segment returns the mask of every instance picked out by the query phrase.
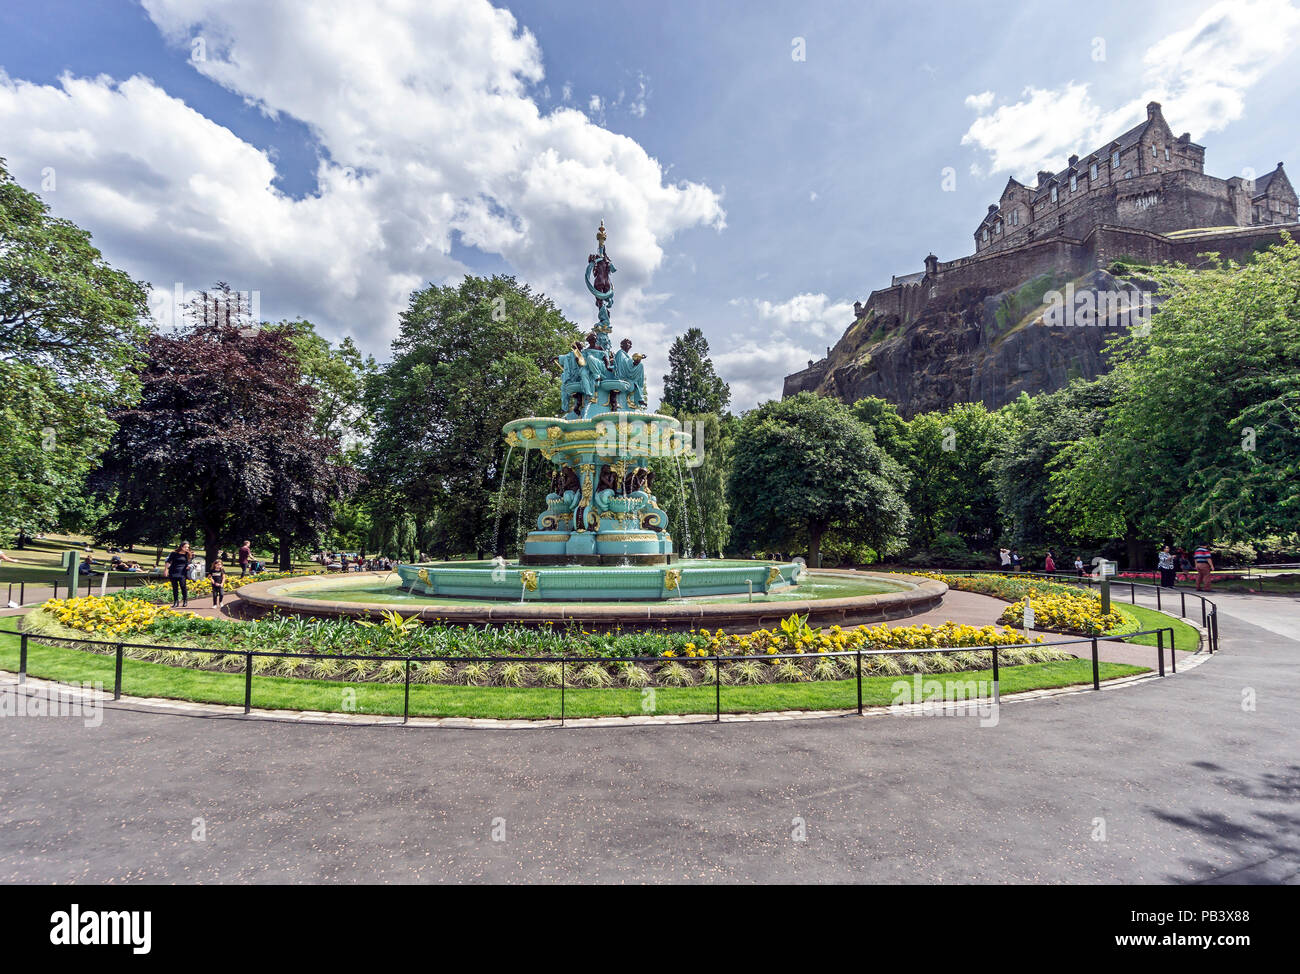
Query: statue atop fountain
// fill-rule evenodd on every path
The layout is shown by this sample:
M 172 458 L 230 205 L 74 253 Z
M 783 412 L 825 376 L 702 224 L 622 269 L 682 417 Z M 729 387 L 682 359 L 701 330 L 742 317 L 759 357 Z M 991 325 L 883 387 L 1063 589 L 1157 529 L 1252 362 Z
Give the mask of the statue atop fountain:
M 556 467 L 545 511 L 538 515 L 537 530 L 529 532 L 521 559 L 523 563 L 667 563 L 675 556 L 666 516 L 651 490 L 652 474 L 641 462 L 642 458 L 681 455 L 686 438 L 675 418 L 649 413 L 643 353 L 632 353 L 632 340 L 624 338 L 616 351 L 611 342 L 614 291 L 611 275 L 617 271 L 606 250 L 607 234 L 602 220 L 597 233 L 597 252 L 588 256 L 585 283 L 596 304 L 597 321 L 584 339 L 559 358 L 562 411 L 558 418 L 526 418 L 507 423 L 503 430 L 510 445 L 537 449 Z

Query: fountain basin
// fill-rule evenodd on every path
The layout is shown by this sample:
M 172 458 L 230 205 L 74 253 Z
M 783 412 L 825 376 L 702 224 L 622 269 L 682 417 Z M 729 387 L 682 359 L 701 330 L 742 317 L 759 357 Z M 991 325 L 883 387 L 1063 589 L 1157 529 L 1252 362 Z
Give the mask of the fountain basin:
M 499 567 L 490 562 L 441 562 L 396 566 L 404 590 L 433 597 L 493 600 L 563 602 L 610 601 L 655 601 L 723 595 L 765 594 L 794 586 L 802 566 L 794 563 L 779 564 L 749 561 L 698 560 L 680 561 L 671 566 L 616 566 L 589 568 L 578 565 L 531 565 L 507 564 Z
M 235 594 L 238 615 L 274 611 L 309 617 L 372 618 L 387 609 L 424 622 L 456 625 L 573 626 L 592 631 L 721 629 L 727 632 L 747 632 L 778 626 L 781 620 L 798 613 L 812 626 L 872 624 L 909 617 L 939 608 L 948 586 L 936 580 L 871 572 L 820 570 L 802 575 L 800 585 L 749 599 L 747 595 L 632 602 L 559 602 L 450 599 L 407 594 L 393 573 L 370 573 L 275 580 L 244 585 Z M 814 590 L 833 582 L 822 592 Z

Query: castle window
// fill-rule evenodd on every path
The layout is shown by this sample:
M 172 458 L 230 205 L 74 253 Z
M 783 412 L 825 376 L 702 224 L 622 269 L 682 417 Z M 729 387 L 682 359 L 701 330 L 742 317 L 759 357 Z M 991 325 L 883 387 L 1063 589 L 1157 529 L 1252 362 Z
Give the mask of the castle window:
M 1018 225 L 1020 221 L 1019 220 L 1019 209 L 1014 209 L 1011 214 L 1011 223 L 1014 225 Z
M 1126 170 L 1125 173 L 1124 178 L 1129 179 L 1133 177 L 1133 173 L 1132 170 Z
M 1058 198 L 1058 191 L 1057 186 L 1053 185 L 1050 191 L 1050 197 L 1052 202 L 1057 202 Z
M 1165 161 L 1170 161 L 1171 156 L 1170 155 L 1170 150 L 1168 147 L 1164 147 L 1164 155 Z
M 1098 179 L 1098 165 L 1094 161 L 1090 166 L 1089 174 L 1090 180 L 1095 181 Z
M 1070 188 L 1071 192 L 1077 191 L 1077 185 L 1078 183 L 1077 174 L 1072 172 L 1070 176 Z
M 981 240 L 987 243 L 988 237 L 988 231 L 986 227 L 981 233 Z
M 1152 157 L 1157 158 L 1158 148 L 1153 144 L 1151 147 L 1152 149 Z
M 1112 168 L 1117 168 L 1120 164 L 1120 151 L 1114 150 L 1111 156 L 1111 164 Z
M 994 233 L 998 234 L 1002 233 L 1003 226 L 1001 220 L 994 224 Z

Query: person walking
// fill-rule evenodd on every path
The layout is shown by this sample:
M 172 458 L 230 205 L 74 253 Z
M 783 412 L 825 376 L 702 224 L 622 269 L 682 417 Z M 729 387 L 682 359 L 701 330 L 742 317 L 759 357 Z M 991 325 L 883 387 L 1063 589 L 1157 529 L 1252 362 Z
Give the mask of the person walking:
M 1076 554 L 1076 557 L 1074 561 L 1074 565 L 1077 577 L 1083 578 L 1084 574 L 1084 563 L 1081 554 Z
M 1009 549 L 1005 547 L 1002 547 L 999 552 L 1000 564 L 1001 570 L 1005 572 L 1011 568 L 1011 554 Z
M 1056 564 L 1052 552 L 1049 550 L 1046 554 L 1044 565 L 1044 571 L 1048 574 L 1054 574 L 1056 570 Z
M 252 557 L 250 541 L 245 540 L 238 550 L 237 559 L 241 569 L 241 577 L 246 576 Z
M 1017 549 L 1012 549 L 1010 556 L 1012 568 L 1013 572 L 1020 572 L 1022 567 L 1022 559 Z
M 224 596 L 225 570 L 221 559 L 216 559 L 213 563 L 209 575 L 212 586 L 213 607 L 217 607 L 223 604 Z
M 1195 550 L 1193 557 L 1197 574 L 1197 582 L 1196 587 L 1198 591 L 1212 592 L 1212 574 L 1214 567 L 1211 550 L 1203 544 Z
M 172 593 L 172 608 L 176 608 L 179 600 L 180 607 L 186 607 L 188 602 L 188 569 L 193 556 L 189 542 L 185 541 L 169 554 L 165 562 L 166 574 L 171 583 Z
M 1165 544 L 1158 554 L 1158 569 L 1160 573 L 1161 587 L 1170 588 L 1175 587 L 1176 567 L 1176 560 L 1169 544 Z

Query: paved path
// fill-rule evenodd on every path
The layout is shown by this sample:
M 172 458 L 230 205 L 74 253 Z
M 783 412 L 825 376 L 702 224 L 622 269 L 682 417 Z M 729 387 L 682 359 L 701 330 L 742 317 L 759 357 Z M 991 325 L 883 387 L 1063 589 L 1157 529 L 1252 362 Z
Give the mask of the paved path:
M 1221 599 L 1223 654 L 1175 677 L 1104 691 L 1008 703 L 993 728 L 972 717 L 895 717 L 609 729 L 494 731 L 307 725 L 108 710 L 98 729 L 68 718 L 0 718 L 0 882 L 131 881 L 535 881 L 1190 882 L 1296 882 L 1300 861 L 1300 767 L 1295 746 L 1300 717 L 1300 613 L 1295 604 L 1263 607 L 1245 596 Z M 196 817 L 206 823 L 206 842 L 192 839 Z

